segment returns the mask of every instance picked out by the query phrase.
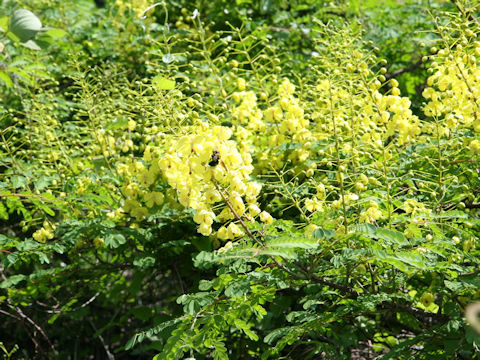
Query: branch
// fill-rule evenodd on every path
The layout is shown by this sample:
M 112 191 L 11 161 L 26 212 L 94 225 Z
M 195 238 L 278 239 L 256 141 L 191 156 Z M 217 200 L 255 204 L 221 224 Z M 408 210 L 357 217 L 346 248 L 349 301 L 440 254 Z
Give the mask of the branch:
M 463 10 L 457 0 L 451 0 L 451 1 L 456 7 L 460 13 L 470 21 L 474 22 L 477 24 L 475 25 L 480 25 L 479 21 L 470 13 L 472 12 L 468 12 L 468 16 L 464 9 Z
M 421 59 L 417 61 L 404 68 L 397 70 L 385 75 L 385 76 L 387 79 L 391 79 L 408 72 L 411 72 L 416 69 L 420 67 L 423 63 L 423 61 Z
M 115 358 L 113 354 L 110 351 L 108 347 L 100 333 L 99 332 L 98 337 L 100 340 L 109 360 L 115 360 Z M 95 332 L 98 332 L 98 330 L 91 319 L 88 320 Z
M 474 202 L 468 203 L 470 202 L 464 202 L 465 206 L 465 208 L 470 209 L 476 209 L 480 208 L 480 202 Z M 443 210 L 447 211 L 452 209 L 456 207 L 461 203 L 459 201 L 458 203 L 448 204 L 444 204 L 443 206 Z
M 333 282 L 330 281 L 310 273 L 300 262 L 296 261 L 295 263 L 305 274 L 308 278 L 309 279 L 327 286 L 341 291 L 350 295 L 355 299 L 361 296 L 362 294 L 352 289 L 347 286 Z
M 393 303 L 383 303 L 382 306 L 385 310 L 393 310 L 393 311 L 409 313 L 419 320 L 423 322 L 429 322 L 435 324 L 442 324 L 448 321 L 451 318 L 447 315 L 438 313 L 429 312 L 421 309 L 415 308 L 410 307 L 410 306 Z
M 317 282 L 327 286 L 341 291 L 350 295 L 354 298 L 356 299 L 362 295 L 362 294 L 344 285 L 329 281 L 311 274 L 311 279 Z
M 54 346 L 52 343 L 44 330 L 28 316 L 22 311 L 22 309 L 18 306 L 13 305 L 11 299 L 7 297 L 6 302 L 7 300 L 7 306 L 19 316 L 23 322 L 25 321 L 32 325 L 46 340 L 53 352 L 53 354 L 57 354 Z M 1 270 L 0 268 L 0 273 L 1 277 L 5 280 L 7 280 L 7 278 L 4 273 L 2 268 Z M 38 346 L 38 345 L 37 341 L 33 338 L 32 337 L 32 341 Z
M 424 322 L 437 323 L 444 323 L 450 319 L 448 315 L 442 314 L 429 312 L 421 309 L 411 307 L 407 305 L 402 305 L 394 303 L 382 303 L 379 307 L 379 309 L 391 310 L 399 312 L 404 312 L 408 313 L 412 315 L 416 318 Z M 362 293 L 358 292 L 347 286 L 330 281 L 322 278 L 315 275 L 311 275 L 307 273 L 313 281 L 317 282 L 332 288 L 338 290 L 351 296 L 355 299 L 357 299 L 362 296 Z M 300 263 L 296 263 L 303 271 L 307 271 Z
M 218 191 L 225 202 L 229 209 L 237 219 L 246 232 L 250 238 L 254 240 L 262 249 L 264 249 L 264 245 L 256 238 L 241 218 L 233 208 L 232 206 L 226 197 L 221 190 L 216 180 L 212 180 L 217 190 Z

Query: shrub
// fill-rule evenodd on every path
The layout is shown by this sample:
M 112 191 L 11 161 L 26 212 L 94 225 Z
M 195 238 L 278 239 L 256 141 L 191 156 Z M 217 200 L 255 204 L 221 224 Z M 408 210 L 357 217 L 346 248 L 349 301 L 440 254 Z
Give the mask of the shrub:
M 9 317 L 4 328 L 10 332 L 1 348 L 9 359 L 12 351 L 40 358 L 101 357 L 170 359 L 325 358 L 474 358 L 479 341 L 478 334 L 463 319 L 465 307 L 478 300 L 478 174 L 479 132 L 477 10 L 473 3 L 438 4 L 428 21 L 413 21 L 418 28 L 432 26 L 422 38 L 430 52 L 419 61 L 411 54 L 411 69 L 394 70 L 376 46 L 363 40 L 372 36 L 367 27 L 384 20 L 385 12 L 375 13 L 359 27 L 355 2 L 324 7 L 307 1 L 294 5 L 276 1 L 230 5 L 219 0 L 193 10 L 188 2 L 158 3 L 116 1 L 99 8 L 86 0 L 67 7 L 60 2 L 42 0 L 32 3 L 29 11 L 6 1 L 9 16 L 0 19 L 4 31 L 1 78 L 7 89 L 2 97 L 2 161 L 0 189 L 1 245 L 1 312 Z M 398 74 L 407 82 L 425 81 L 421 96 L 390 74 Z M 409 2 L 403 8 L 391 4 L 392 11 L 411 14 L 416 5 Z M 384 55 L 396 62 L 395 53 L 385 46 Z M 375 39 L 381 47 L 388 41 L 381 37 Z

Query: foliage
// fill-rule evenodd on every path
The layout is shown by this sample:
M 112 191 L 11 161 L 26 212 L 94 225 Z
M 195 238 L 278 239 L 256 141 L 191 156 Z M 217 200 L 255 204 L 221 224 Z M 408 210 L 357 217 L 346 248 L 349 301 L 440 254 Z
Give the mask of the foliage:
M 385 1 L 382 9 L 373 1 L 337 1 L 326 5 L 317 1 L 212 1 L 208 2 L 80 1 L 70 4 L 57 0 L 38 0 L 26 2 L 3 1 L 0 22 L 1 92 L 0 129 L 0 311 L 4 319 L 1 348 L 4 358 L 298 359 L 329 358 L 429 359 L 476 358 L 480 337 L 464 320 L 464 310 L 479 299 L 479 173 L 477 166 L 480 151 L 479 86 L 478 6 L 475 2 Z

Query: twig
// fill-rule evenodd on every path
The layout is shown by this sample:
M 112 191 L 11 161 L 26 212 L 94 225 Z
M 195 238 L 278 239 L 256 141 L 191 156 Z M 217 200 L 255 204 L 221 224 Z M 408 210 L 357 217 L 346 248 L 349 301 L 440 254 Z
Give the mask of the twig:
M 15 306 L 12 304 L 11 299 L 7 297 L 7 306 L 15 312 L 17 313 L 20 318 L 21 318 L 22 322 L 25 321 L 32 325 L 46 340 L 48 343 L 54 354 L 56 354 L 56 352 L 55 348 L 44 330 L 28 316 L 25 314 L 19 306 Z M 5 280 L 7 280 L 7 278 L 3 271 L 3 269 L 0 269 L 0 276 Z M 40 347 L 38 343 L 34 337 L 32 337 L 32 340 L 36 346 L 36 347 Z
M 53 345 L 44 330 L 28 316 L 22 311 L 20 307 L 10 304 L 10 299 L 8 299 L 9 304 L 7 306 L 17 313 L 21 318 L 25 320 L 29 323 L 45 338 L 53 352 L 54 353 L 56 353 L 55 347 Z
M 476 23 L 478 25 L 480 25 L 479 21 L 473 16 L 471 12 L 468 12 L 468 16 L 467 13 L 461 7 L 457 0 L 451 0 L 451 2 L 455 5 L 459 12 L 469 20 Z
M 178 280 L 182 293 L 184 294 L 186 293 L 185 290 L 183 282 L 177 267 L 175 261 L 173 264 L 173 268 Z
M 473 203 L 464 202 L 465 208 L 470 209 L 476 209 L 480 208 L 480 202 L 471 202 Z M 460 203 L 447 204 L 443 204 L 443 209 L 446 211 L 450 210 L 456 207 L 461 203 L 459 202 Z
M 391 79 L 408 72 L 410 72 L 420 67 L 423 63 L 422 58 L 414 63 L 411 64 L 404 68 L 396 70 L 384 76 L 388 79 Z
M 235 211 L 230 203 L 221 190 L 216 180 L 213 181 L 213 182 L 217 190 L 220 194 L 228 207 L 230 210 L 239 221 L 241 225 L 247 233 L 249 237 L 253 239 L 263 250 L 264 246 L 261 242 L 260 242 L 246 225 L 239 215 Z
M 100 340 L 109 360 L 115 360 L 115 358 L 113 354 L 110 351 L 101 334 L 99 332 L 98 337 Z M 98 330 L 91 319 L 89 319 L 89 322 L 96 333 Z
M 447 315 L 438 313 L 434 313 L 423 310 L 422 309 L 414 308 L 408 306 L 395 303 L 383 303 L 382 306 L 385 309 L 401 312 L 406 312 L 423 321 L 429 321 L 433 323 L 440 324 L 447 322 L 451 318 Z
M 21 321 L 21 317 L 20 319 L 19 317 L 12 314 L 6 311 L 0 309 L 0 313 L 5 314 L 3 315 L 9 316 L 17 320 Z

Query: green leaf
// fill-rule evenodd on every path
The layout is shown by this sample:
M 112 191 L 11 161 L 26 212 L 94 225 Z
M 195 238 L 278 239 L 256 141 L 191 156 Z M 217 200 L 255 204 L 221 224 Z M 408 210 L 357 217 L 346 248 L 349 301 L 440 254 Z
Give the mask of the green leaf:
M 420 238 L 422 235 L 422 233 L 419 227 L 413 224 L 409 224 L 407 227 L 408 230 L 412 233 L 415 238 Z
M 166 54 L 162 56 L 162 61 L 167 64 L 169 64 L 173 62 L 174 60 L 175 62 L 175 57 L 171 54 Z
M 199 290 L 204 291 L 210 290 L 212 287 L 214 282 L 206 280 L 201 280 L 199 283 Z
M 452 292 L 457 293 L 464 289 L 466 286 L 461 282 L 451 281 L 445 280 L 444 282 L 446 287 L 452 291 Z
M 46 264 L 50 263 L 50 261 L 48 257 L 45 253 L 41 252 L 38 252 L 37 255 L 39 259 L 41 264 L 48 263 Z
M 0 80 L 3 81 L 8 88 L 12 88 L 13 87 L 13 83 L 11 79 L 9 74 L 5 72 L 0 72 Z
M 41 176 L 39 179 L 34 182 L 35 190 L 42 190 L 48 186 L 50 185 L 51 181 L 50 177 L 46 176 Z
M 175 86 L 175 82 L 174 80 L 170 80 L 161 76 L 157 75 L 152 80 L 153 85 L 158 89 L 161 90 L 170 90 L 174 88 Z
M 32 197 L 31 199 L 32 203 L 33 203 L 41 209 L 47 214 L 51 216 L 55 216 L 55 212 L 50 208 L 42 201 L 34 198 Z
M 117 233 L 118 234 L 108 234 L 105 238 L 105 243 L 108 247 L 112 248 L 116 248 L 126 243 L 126 241 L 125 237 L 121 234 Z
M 377 237 L 384 240 L 395 243 L 395 244 L 404 245 L 409 243 L 407 239 L 404 234 L 396 230 L 384 229 L 379 228 L 376 232 Z
M 377 234 L 377 229 L 374 225 L 368 224 L 356 224 L 351 227 L 351 231 L 352 230 L 357 233 L 361 234 L 368 237 L 372 237 Z
M 316 239 L 323 239 L 327 240 L 334 237 L 336 234 L 337 233 L 333 230 L 327 229 L 318 228 L 313 231 L 313 237 Z
M 310 249 L 316 248 L 318 245 L 317 243 L 305 238 L 296 238 L 292 236 L 283 237 L 268 239 L 265 245 L 268 248 L 289 248 L 293 249 L 297 248 Z M 329 235 L 335 234 L 334 230 L 323 230 L 330 232 Z
M 12 176 L 11 178 L 11 182 L 14 189 L 16 189 L 24 186 L 28 184 L 28 180 L 25 177 L 21 176 Z
M 27 42 L 22 43 L 23 46 L 32 50 L 34 50 L 38 51 L 42 49 L 36 42 L 32 40 L 25 41 Z
M 8 279 L 0 283 L 0 288 L 4 289 L 7 288 L 14 286 L 26 278 L 26 276 L 24 275 L 18 274 L 20 275 L 13 275 L 7 278 Z
M 9 31 L 13 33 L 21 42 L 25 42 L 31 39 L 42 29 L 42 25 L 40 21 L 31 11 L 24 9 L 19 9 L 14 12 L 10 20 Z
M 6 267 L 8 267 L 15 264 L 17 262 L 18 258 L 18 254 L 16 253 L 10 253 L 12 254 L 8 254 L 4 259 Z
M 108 130 L 125 129 L 128 127 L 128 123 L 129 119 L 128 118 L 124 116 L 120 116 L 115 118 L 107 125 L 105 129 Z
M 155 263 L 155 258 L 149 256 L 141 255 L 139 256 L 137 256 L 133 262 L 133 265 L 140 268 L 145 268 L 152 267 Z
M 48 30 L 42 35 L 48 36 L 54 39 L 58 39 L 61 38 L 67 34 L 64 30 L 56 28 L 53 28 Z
M 382 251 L 375 251 L 375 255 L 377 256 L 377 259 L 383 262 L 391 265 L 403 272 L 408 273 L 410 269 L 405 263 L 398 259 L 394 256 L 386 253 Z
M 4 16 L 0 18 L 0 31 L 4 33 L 6 32 L 8 28 L 9 20 L 7 16 Z
M 230 283 L 226 288 L 225 291 L 225 295 L 228 297 L 241 297 L 248 293 L 250 289 L 250 283 L 249 279 L 244 278 Z
M 3 203 L 1 201 L 0 203 L 0 219 L 7 220 L 8 220 L 9 217 L 7 209 Z

